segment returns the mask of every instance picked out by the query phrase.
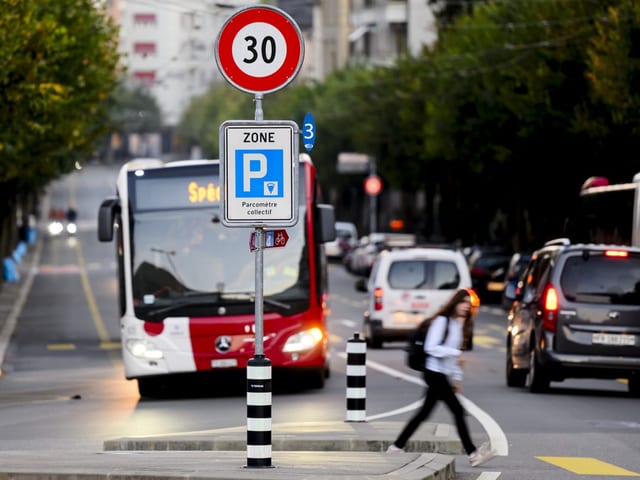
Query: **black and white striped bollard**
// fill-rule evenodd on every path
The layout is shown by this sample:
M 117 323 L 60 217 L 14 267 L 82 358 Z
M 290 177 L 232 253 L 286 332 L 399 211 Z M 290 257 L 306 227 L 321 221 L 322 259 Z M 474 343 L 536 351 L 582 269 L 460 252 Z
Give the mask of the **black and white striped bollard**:
M 353 338 L 347 341 L 347 368 L 346 372 L 347 376 L 346 403 L 347 408 L 345 421 L 350 422 L 364 422 L 366 415 L 366 342 L 359 337 L 359 333 L 355 332 Z
M 247 467 L 271 467 L 272 446 L 271 429 L 272 385 L 272 372 L 270 360 L 262 355 L 256 355 L 247 362 Z

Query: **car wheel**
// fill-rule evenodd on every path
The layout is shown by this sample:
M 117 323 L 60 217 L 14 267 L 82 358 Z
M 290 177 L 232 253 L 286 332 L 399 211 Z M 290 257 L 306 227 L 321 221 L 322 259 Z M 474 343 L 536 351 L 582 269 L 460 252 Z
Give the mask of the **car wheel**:
M 544 367 L 540 364 L 537 358 L 536 350 L 532 346 L 530 353 L 529 370 L 527 374 L 525 383 L 530 392 L 537 393 L 545 392 L 549 389 L 550 381 L 548 376 L 545 371 Z
M 374 349 L 378 349 L 382 348 L 382 341 L 378 334 L 377 336 L 372 327 L 370 322 L 365 322 L 364 327 L 364 333 L 367 346 Z
M 636 397 L 640 397 L 640 374 L 634 374 L 628 378 L 628 390 L 631 396 Z
M 507 347 L 506 362 L 506 382 L 507 386 L 512 387 L 524 387 L 526 380 L 528 372 L 524 369 L 515 369 L 513 363 L 511 352 L 510 343 Z

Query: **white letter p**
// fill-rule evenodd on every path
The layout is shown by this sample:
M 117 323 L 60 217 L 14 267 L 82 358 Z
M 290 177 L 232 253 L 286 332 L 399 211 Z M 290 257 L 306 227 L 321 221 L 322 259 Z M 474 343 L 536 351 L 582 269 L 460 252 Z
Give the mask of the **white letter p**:
M 253 178 L 263 178 L 267 172 L 267 160 L 265 155 L 260 153 L 247 153 L 243 155 L 243 168 L 244 172 L 243 187 L 243 192 L 248 192 L 251 190 L 250 185 L 250 180 Z M 257 160 L 259 163 L 259 169 L 251 171 L 251 162 Z

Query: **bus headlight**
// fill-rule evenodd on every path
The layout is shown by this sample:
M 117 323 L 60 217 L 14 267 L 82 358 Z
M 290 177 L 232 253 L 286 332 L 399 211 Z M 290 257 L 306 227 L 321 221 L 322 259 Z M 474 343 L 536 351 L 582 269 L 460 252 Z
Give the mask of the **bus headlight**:
M 297 333 L 288 338 L 283 348 L 283 352 L 288 353 L 298 352 L 308 350 L 316 346 L 320 342 L 321 342 L 324 336 L 322 330 L 319 328 L 316 327 Z
M 131 339 L 126 342 L 126 347 L 129 352 L 134 356 L 140 358 L 151 360 L 155 360 L 163 358 L 163 354 L 161 350 L 157 349 L 153 343 L 146 340 L 138 339 Z

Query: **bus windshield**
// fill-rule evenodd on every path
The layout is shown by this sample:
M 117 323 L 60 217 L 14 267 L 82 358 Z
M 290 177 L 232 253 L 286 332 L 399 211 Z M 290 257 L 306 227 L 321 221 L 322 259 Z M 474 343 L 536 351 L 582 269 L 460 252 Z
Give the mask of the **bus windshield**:
M 167 178 L 146 176 L 141 179 L 132 174 L 129 179 L 136 194 L 130 210 L 132 291 L 136 317 L 158 321 L 166 316 L 195 315 L 219 315 L 222 307 L 226 313 L 245 314 L 254 312 L 256 268 L 254 252 L 250 251 L 249 241 L 253 228 L 227 228 L 220 222 L 221 212 L 219 202 L 215 201 L 192 205 L 181 205 L 181 199 L 171 197 L 174 193 L 165 193 L 162 200 L 168 204 L 162 208 L 149 208 L 148 198 L 163 191 L 173 192 L 169 188 L 178 177 Z M 310 275 L 304 221 L 299 221 L 296 225 L 287 228 L 288 240 L 285 248 L 267 248 L 263 250 L 263 295 L 265 311 L 275 311 L 287 315 L 296 313 L 308 307 L 310 291 Z M 299 205 L 299 219 L 306 219 L 306 207 Z M 175 208 L 168 208 L 169 204 L 175 204 Z

